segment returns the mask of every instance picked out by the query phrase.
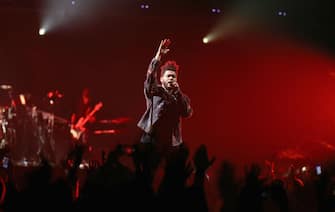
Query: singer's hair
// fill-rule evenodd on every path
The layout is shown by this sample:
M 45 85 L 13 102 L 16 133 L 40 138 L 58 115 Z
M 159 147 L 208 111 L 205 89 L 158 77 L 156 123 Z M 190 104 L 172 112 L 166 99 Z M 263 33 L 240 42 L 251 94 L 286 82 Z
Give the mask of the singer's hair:
M 166 72 L 164 71 L 168 71 L 167 70 L 176 72 L 176 73 L 178 76 L 179 66 L 176 62 L 177 61 L 168 60 L 170 61 L 166 61 L 164 64 L 164 65 L 161 66 L 161 73 L 160 71 L 161 76 Z

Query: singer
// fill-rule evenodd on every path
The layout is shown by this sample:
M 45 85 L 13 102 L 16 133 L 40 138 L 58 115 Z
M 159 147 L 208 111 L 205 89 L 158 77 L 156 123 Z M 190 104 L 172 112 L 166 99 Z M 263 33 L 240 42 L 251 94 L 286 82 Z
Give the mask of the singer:
M 150 149 L 151 153 L 154 152 L 156 162 L 167 156 L 166 154 L 170 151 L 178 147 L 183 143 L 181 131 L 181 118 L 189 118 L 192 114 L 192 110 L 189 98 L 183 93 L 177 80 L 178 76 L 179 67 L 175 61 L 166 61 L 160 68 L 160 79 L 158 83 L 157 71 L 158 72 L 162 55 L 164 55 L 170 50 L 169 46 L 171 42 L 168 38 L 161 41 L 155 56 L 149 65 L 144 85 L 144 92 L 146 103 L 146 110 L 137 125 L 143 132 L 142 136 L 140 140 L 141 144 Z M 148 159 L 152 162 L 153 158 Z

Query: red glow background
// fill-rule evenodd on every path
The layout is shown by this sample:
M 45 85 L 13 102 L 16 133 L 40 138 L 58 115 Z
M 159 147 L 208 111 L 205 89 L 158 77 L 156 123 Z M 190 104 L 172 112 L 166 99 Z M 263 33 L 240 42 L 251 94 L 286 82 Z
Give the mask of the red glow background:
M 135 125 L 145 109 L 143 90 L 143 82 L 147 66 L 154 54 L 160 40 L 167 37 L 172 40 L 171 50 L 165 59 L 175 59 L 180 65 L 180 83 L 183 90 L 190 97 L 194 111 L 193 117 L 183 122 L 183 134 L 185 142 L 193 149 L 205 142 L 211 155 L 221 159 L 228 159 L 241 164 L 252 161 L 276 160 L 280 152 L 290 149 L 301 153 L 307 158 L 316 162 L 326 159 L 333 155 L 332 145 L 335 145 L 335 78 L 333 74 L 335 66 L 333 57 L 319 46 L 292 37 L 285 33 L 263 29 L 252 30 L 231 36 L 219 41 L 204 45 L 200 40 L 213 26 L 213 17 L 201 16 L 143 16 L 139 18 L 135 16 L 114 16 L 101 18 L 83 27 L 69 27 L 52 32 L 44 37 L 38 37 L 39 16 L 36 12 L 28 9 L 2 8 L 0 14 L 1 33 L 0 38 L 0 61 L 1 83 L 11 83 L 18 92 L 30 92 L 38 105 L 49 90 L 58 89 L 64 93 L 64 99 L 58 105 L 58 115 L 67 118 L 70 112 L 68 107 L 83 87 L 88 86 L 94 91 L 96 98 L 104 102 L 104 107 L 98 115 L 102 119 L 111 119 L 128 116 L 131 120 L 119 137 L 109 137 L 108 142 L 135 143 L 139 132 Z

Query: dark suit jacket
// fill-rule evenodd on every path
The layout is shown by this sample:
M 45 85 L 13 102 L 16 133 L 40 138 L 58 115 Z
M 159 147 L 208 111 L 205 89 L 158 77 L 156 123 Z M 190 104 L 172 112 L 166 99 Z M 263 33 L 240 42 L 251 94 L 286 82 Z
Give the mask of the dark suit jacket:
M 181 118 L 190 117 L 192 113 L 192 109 L 190 105 L 190 101 L 188 97 L 180 91 L 174 94 L 169 93 L 158 83 L 157 76 L 157 71 L 159 64 L 158 60 L 153 59 L 150 64 L 148 68 L 146 79 L 144 83 L 144 93 L 147 107 L 145 112 L 142 116 L 137 126 L 149 135 L 156 131 L 157 125 L 166 127 L 167 132 L 171 132 L 171 142 L 174 147 L 182 143 L 181 128 Z M 169 124 L 161 123 L 159 122 L 169 122 Z M 148 142 L 143 140 L 140 142 Z M 171 110 L 172 107 L 175 110 Z

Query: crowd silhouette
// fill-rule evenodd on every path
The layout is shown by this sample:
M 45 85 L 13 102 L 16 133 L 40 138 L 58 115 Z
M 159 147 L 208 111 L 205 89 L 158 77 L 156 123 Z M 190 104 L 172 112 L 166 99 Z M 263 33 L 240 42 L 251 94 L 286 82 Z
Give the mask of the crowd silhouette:
M 102 152 L 100 161 L 91 161 L 88 167 L 80 169 L 83 153 L 83 147 L 78 144 L 61 167 L 56 168 L 58 173 L 55 178 L 55 168 L 43 157 L 40 165 L 26 172 L 24 176 L 25 183 L 20 185 L 14 180 L 13 173 L 14 166 L 10 164 L 6 169 L 2 168 L 0 181 L 1 189 L 0 203 L 2 211 L 82 211 L 93 210 L 98 211 L 102 210 L 115 211 L 210 211 L 233 212 L 253 211 L 257 212 L 270 211 L 286 212 L 291 211 L 334 211 L 335 205 L 334 174 L 329 169 L 323 168 L 322 174 L 316 175 L 309 174 L 308 179 L 293 172 L 286 177 L 276 177 L 271 171 L 267 172 L 260 164 L 246 164 L 245 173 L 242 178 L 237 177 L 235 164 L 225 160 L 220 162 L 218 171 L 216 188 L 218 192 L 219 204 L 211 205 L 206 193 L 207 173 L 213 163 L 218 163 L 215 158 L 209 158 L 206 145 L 199 145 L 192 156 L 187 145 L 182 145 L 168 155 L 159 167 L 163 174 L 156 189 L 154 189 L 154 178 L 148 173 L 152 173 L 151 167 L 147 164 L 144 153 L 139 150 L 139 145 L 132 146 L 133 151 L 126 153 L 123 145 L 118 145 L 107 154 Z M 131 159 L 132 167 L 125 165 L 119 159 L 126 154 Z

